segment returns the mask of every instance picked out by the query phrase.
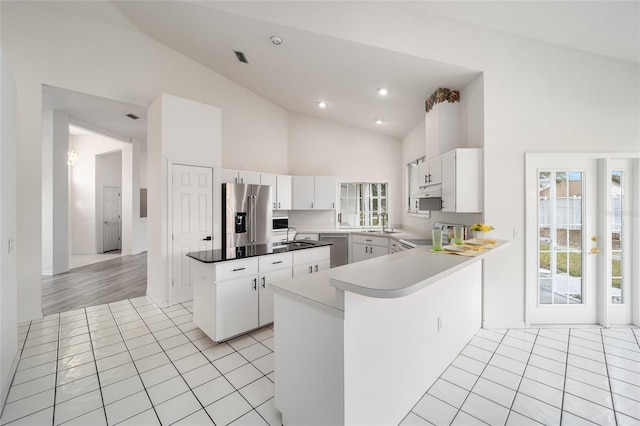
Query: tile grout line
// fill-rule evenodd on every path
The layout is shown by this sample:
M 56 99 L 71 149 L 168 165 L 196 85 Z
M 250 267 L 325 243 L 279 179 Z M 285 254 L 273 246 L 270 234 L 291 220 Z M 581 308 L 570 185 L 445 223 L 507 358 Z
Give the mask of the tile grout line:
M 55 424 L 56 404 L 57 392 L 58 384 L 57 386 L 58 372 L 58 362 L 60 349 L 61 319 L 61 313 L 58 313 L 58 338 L 56 344 L 56 352 L 55 367 L 54 388 L 53 403 L 52 422 L 52 426 L 56 425 Z
M 247 414 L 247 413 L 252 411 L 256 411 L 256 413 L 268 423 L 262 416 L 244 396 L 240 393 L 238 388 L 225 377 L 225 375 L 242 367 L 244 367 L 245 366 L 243 365 L 234 369 L 231 370 L 224 374 L 213 365 L 213 361 L 210 361 L 206 355 L 204 355 L 200 349 L 196 347 L 203 356 L 209 360 L 209 362 L 221 375 L 221 377 L 224 377 L 227 382 L 231 385 L 234 390 L 234 392 L 238 392 L 238 393 L 247 403 L 251 408 L 251 410 L 246 413 L 244 413 L 236 419 L 232 420 L 232 422 Z M 218 343 L 214 342 L 217 346 L 218 345 L 223 343 L 226 344 L 233 349 L 234 353 L 236 353 L 244 359 L 244 360 L 248 362 L 245 365 L 249 364 L 253 366 L 255 369 L 255 365 L 254 367 L 251 361 L 250 361 L 245 357 L 234 347 L 226 341 Z M 256 342 L 256 343 L 266 347 L 272 353 L 273 353 L 266 345 L 262 344 L 262 342 L 254 338 L 248 333 L 244 333 L 243 335 L 237 336 L 232 339 L 229 340 L 231 340 L 235 339 L 239 337 L 248 336 L 257 341 Z M 201 403 L 199 399 L 195 393 L 188 384 L 187 384 L 194 395 L 198 401 L 203 407 L 203 408 L 209 417 L 210 418 L 211 418 L 208 413 L 205 406 Z M 263 371 L 258 370 L 262 375 L 261 377 L 246 384 L 243 388 L 261 379 L 261 378 L 268 376 L 265 374 L 261 372 Z M 183 334 L 188 338 L 181 329 L 177 326 L 173 320 L 173 318 L 169 317 L 169 319 L 181 332 Z M 186 310 L 192 315 L 194 314 L 188 309 L 181 303 L 180 302 L 180 306 Z M 227 397 L 227 396 L 231 394 L 228 394 L 217 400 L 208 405 L 207 406 L 211 405 L 220 400 Z M 222 357 L 218 358 L 219 359 L 223 358 L 232 354 L 229 354 Z M 178 371 L 181 377 L 182 377 L 182 372 Z M 263 356 L 267 356 L 270 354 L 267 354 Z M 271 380 L 268 377 L 267 378 L 267 380 Z M 250 345 L 246 347 L 253 346 L 251 345 Z M 191 342 L 190 338 L 189 341 Z
M 613 395 L 613 391 L 611 382 L 611 378 L 609 374 L 609 368 L 607 360 L 607 352 L 603 334 L 601 329 L 601 337 L 603 349 L 603 353 L 605 361 L 604 363 L 607 374 L 607 381 L 609 385 L 609 393 L 611 397 L 612 410 L 614 415 L 614 419 L 616 426 L 618 423 L 618 418 L 615 407 L 615 401 Z
M 569 353 L 571 342 L 572 332 L 572 328 L 569 328 L 567 338 L 567 350 L 565 360 L 565 367 L 563 383 L 562 396 L 561 400 L 560 417 L 560 424 L 562 424 L 564 413 L 564 401 L 566 392 L 566 388 L 567 374 L 569 363 L 568 364 Z
M 513 410 L 514 403 L 517 397 L 520 392 L 520 388 L 523 380 L 525 377 L 526 368 L 529 366 L 529 362 L 533 353 L 538 337 L 539 337 L 540 330 L 539 328 L 535 335 L 534 341 L 532 343 L 532 347 L 526 362 L 523 370 L 516 390 L 513 399 L 509 408 L 509 413 L 506 422 L 513 411 L 520 415 L 524 417 L 530 418 L 532 420 L 537 422 L 537 420 L 531 418 L 523 414 Z M 537 400 L 537 398 L 532 398 Z M 568 341 L 567 344 L 568 347 Z
M 100 396 L 102 404 L 102 409 L 106 424 L 109 425 L 108 420 L 106 414 L 106 410 L 104 402 L 104 398 L 102 390 L 102 386 L 101 382 L 94 348 L 93 341 L 91 333 L 91 329 L 89 325 L 89 320 L 85 307 L 83 310 L 86 320 L 87 324 L 87 328 L 89 336 L 89 341 L 91 349 L 91 352 L 95 368 L 95 372 L 98 383 L 98 388 L 100 392 Z M 89 414 L 85 413 L 81 415 Z
M 120 324 L 116 320 L 110 303 L 114 303 L 115 302 L 106 303 L 106 304 L 110 312 L 118 330 L 118 332 L 127 351 L 127 354 L 131 357 L 133 366 L 135 369 L 141 382 L 146 395 L 157 418 L 160 424 L 162 423 L 156 410 L 155 411 L 155 406 L 151 400 L 146 387 L 144 383 L 141 378 L 141 374 L 137 367 L 133 358 L 130 353 L 129 348 L 126 344 L 126 341 L 124 337 L 120 328 Z M 121 420 L 117 423 L 123 422 L 138 415 L 147 410 L 145 410 L 129 417 Z M 130 299 L 126 299 L 136 312 L 137 314 L 137 310 L 130 301 Z M 106 417 L 106 406 L 103 405 L 105 412 Z M 108 417 L 107 419 L 107 424 L 109 424 Z M 94 357 L 95 359 L 95 352 Z M 96 367 L 97 370 L 97 364 Z

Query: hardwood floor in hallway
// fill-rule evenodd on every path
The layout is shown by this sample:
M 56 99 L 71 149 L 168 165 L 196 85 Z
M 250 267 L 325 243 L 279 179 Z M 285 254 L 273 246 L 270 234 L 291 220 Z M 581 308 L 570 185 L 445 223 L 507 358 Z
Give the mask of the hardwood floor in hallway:
M 52 276 L 43 277 L 42 284 L 42 309 L 44 315 L 62 312 L 74 309 L 144 296 L 146 292 L 147 282 L 147 252 L 136 255 L 125 256 L 77 268 L 65 273 Z

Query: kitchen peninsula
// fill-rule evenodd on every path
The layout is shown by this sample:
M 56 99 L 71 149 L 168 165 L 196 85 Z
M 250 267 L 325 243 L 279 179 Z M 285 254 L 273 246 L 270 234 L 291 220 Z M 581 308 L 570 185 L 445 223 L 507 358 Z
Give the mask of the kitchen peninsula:
M 309 276 L 272 283 L 275 312 L 275 405 L 283 414 L 283 424 L 398 424 L 447 366 L 481 327 L 483 260 L 509 245 L 504 241 L 499 241 L 492 249 L 483 250 L 478 256 L 468 257 L 432 252 L 430 247 L 422 247 L 325 271 Z

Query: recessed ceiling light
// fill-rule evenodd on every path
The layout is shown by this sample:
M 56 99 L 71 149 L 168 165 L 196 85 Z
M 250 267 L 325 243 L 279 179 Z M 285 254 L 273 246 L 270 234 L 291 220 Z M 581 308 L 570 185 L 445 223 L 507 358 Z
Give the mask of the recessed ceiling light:
M 375 123 L 379 125 L 384 123 L 383 120 L 379 119 L 375 119 Z
M 328 108 L 326 107 L 328 106 L 326 102 L 322 101 L 321 101 L 317 103 L 318 107 L 322 109 Z
M 283 44 L 283 40 L 279 37 L 274 35 L 270 37 L 271 42 L 275 45 L 278 46 Z
M 387 89 L 383 87 L 378 89 L 378 94 L 382 96 L 384 96 L 388 95 L 389 92 L 388 89 Z

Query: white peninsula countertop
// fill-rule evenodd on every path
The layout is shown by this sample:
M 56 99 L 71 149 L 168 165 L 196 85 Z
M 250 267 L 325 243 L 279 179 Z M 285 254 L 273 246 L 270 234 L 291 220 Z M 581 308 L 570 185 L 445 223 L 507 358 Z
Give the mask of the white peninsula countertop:
M 471 257 L 442 252 L 432 252 L 432 246 L 424 246 L 360 262 L 347 265 L 294 279 L 274 283 L 270 286 L 274 292 L 296 298 L 305 303 L 315 305 L 319 308 L 328 310 L 340 315 L 344 313 L 344 294 L 337 289 L 365 296 L 379 298 L 395 298 L 409 295 L 443 278 L 508 246 L 508 241 L 497 240 L 496 245 L 489 249 L 485 249 L 476 256 Z
M 270 287 L 274 294 L 275 407 L 283 413 L 283 424 L 356 424 L 379 425 L 398 424 L 480 328 L 482 316 L 483 259 L 509 246 L 507 241 L 498 241 L 493 247 L 484 249 L 472 257 L 431 251 L 431 246 L 424 246 L 288 280 L 272 282 Z

